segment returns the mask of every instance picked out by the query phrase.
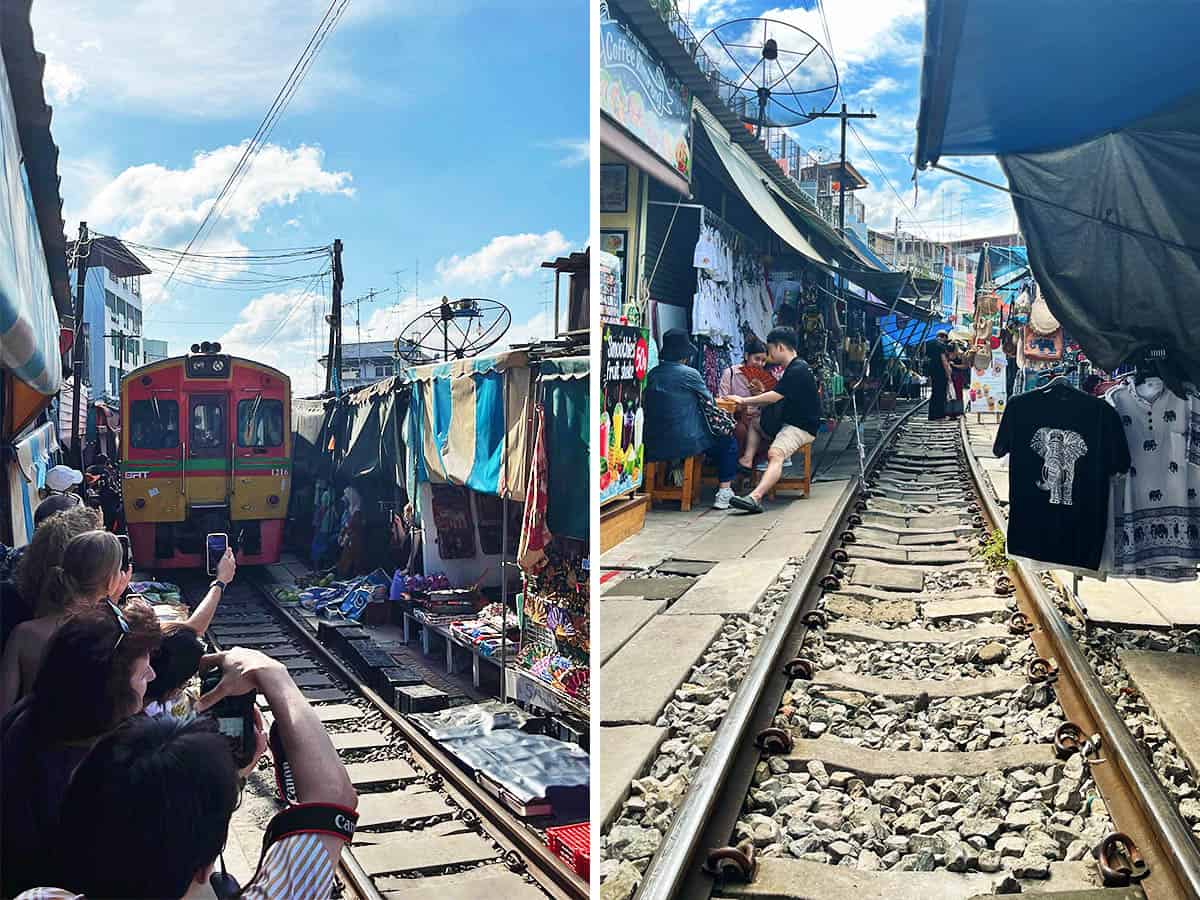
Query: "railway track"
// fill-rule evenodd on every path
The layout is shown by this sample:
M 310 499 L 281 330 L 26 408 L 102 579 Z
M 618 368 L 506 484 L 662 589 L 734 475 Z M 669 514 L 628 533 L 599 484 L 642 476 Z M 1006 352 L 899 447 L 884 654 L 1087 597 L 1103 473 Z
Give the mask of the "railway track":
M 1200 897 L 1200 850 L 1093 671 L 1043 581 L 1020 566 L 994 570 L 979 551 L 1002 519 L 956 423 L 931 423 L 908 414 L 868 458 L 866 483 L 847 484 L 830 522 L 808 555 L 679 805 L 637 891 L 641 900 L 696 897 L 945 900 L 1001 894 L 1112 890 L 1112 900 Z
M 500 898 L 574 900 L 587 897 L 587 885 L 546 848 L 540 835 L 515 818 L 433 743 L 360 679 L 338 654 L 323 644 L 300 617 L 279 607 L 270 597 L 261 572 L 242 570 L 222 601 L 207 635 L 218 647 L 253 646 L 284 663 L 324 722 L 359 794 L 359 825 L 353 844 L 344 850 L 338 871 L 343 896 L 403 900 L 492 896 Z M 235 816 L 233 829 L 242 845 L 257 852 L 264 826 L 277 808 L 273 774 L 268 753 L 246 788 L 249 816 Z M 195 602 L 208 586 L 206 577 L 174 574 L 186 597 Z

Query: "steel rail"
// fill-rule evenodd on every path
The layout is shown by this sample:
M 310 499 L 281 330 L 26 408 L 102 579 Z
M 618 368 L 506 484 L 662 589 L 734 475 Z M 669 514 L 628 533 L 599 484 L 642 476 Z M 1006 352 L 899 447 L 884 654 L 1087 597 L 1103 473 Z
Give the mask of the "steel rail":
M 1200 850 L 1174 804 L 1170 799 L 1096 675 L 1057 606 L 1039 577 L 1025 563 L 1013 562 L 1012 566 L 1040 618 L 1045 632 L 1057 654 L 1061 669 L 1073 682 L 1101 730 L 1103 755 L 1116 762 L 1155 838 L 1170 856 L 1179 886 L 1189 891 L 1192 899 L 1200 898 Z M 981 466 L 971 450 L 964 418 L 959 422 L 964 454 L 982 506 L 993 527 L 999 527 L 1007 521 L 998 502 L 987 487 Z
M 281 615 L 320 659 L 346 681 L 400 732 L 416 753 L 445 779 L 445 787 L 461 806 L 477 809 L 482 819 L 494 829 L 489 835 L 508 850 L 515 850 L 529 862 L 540 885 L 559 900 L 588 900 L 588 884 L 564 864 L 538 836 L 525 829 L 498 800 L 486 792 L 439 747 L 386 702 L 378 693 L 363 683 L 354 671 L 320 642 L 288 610 L 277 605 L 269 596 L 269 591 L 256 579 L 249 580 L 270 608 Z
M 747 740 L 751 723 L 755 718 L 767 685 L 779 672 L 784 651 L 792 642 L 792 634 L 806 606 L 805 602 L 838 537 L 840 527 L 863 488 L 862 477 L 856 474 L 849 481 L 835 505 L 819 538 L 810 549 L 777 614 L 775 622 L 764 638 L 715 735 L 711 745 L 696 771 L 688 791 L 643 878 L 636 900 L 672 900 L 690 873 L 688 869 L 734 763 Z M 865 471 L 870 472 L 901 426 L 928 401 L 920 401 L 889 428 L 869 454 Z

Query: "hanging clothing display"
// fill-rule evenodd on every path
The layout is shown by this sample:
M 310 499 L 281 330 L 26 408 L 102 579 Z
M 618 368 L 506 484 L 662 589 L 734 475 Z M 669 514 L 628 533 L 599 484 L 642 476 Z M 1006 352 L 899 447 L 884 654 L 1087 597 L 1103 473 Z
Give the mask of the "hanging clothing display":
M 1009 556 L 1098 576 L 1104 554 L 1108 518 L 1110 476 L 1130 470 L 1130 457 L 1121 420 L 1116 411 L 1104 401 L 1072 388 L 1066 381 L 1054 381 L 1048 387 L 1011 398 L 1002 418 L 992 451 L 998 457 L 1010 454 L 1010 505 L 1007 540 Z
M 692 312 L 692 334 L 729 348 L 732 358 L 739 361 L 743 358 L 744 337 L 746 330 L 764 340 L 774 324 L 774 306 L 761 260 L 744 245 L 743 239 L 737 236 L 730 238 L 707 222 L 702 221 L 693 259 L 697 274 L 697 283 Z
M 1200 557 L 1200 396 L 1180 397 L 1167 388 L 1161 378 L 1151 378 L 1138 385 L 1131 377 L 1107 392 L 1104 399 L 1115 409 L 1124 428 L 1132 463 L 1127 476 L 1113 481 L 1113 537 L 1111 573 L 1173 582 L 1196 580 Z

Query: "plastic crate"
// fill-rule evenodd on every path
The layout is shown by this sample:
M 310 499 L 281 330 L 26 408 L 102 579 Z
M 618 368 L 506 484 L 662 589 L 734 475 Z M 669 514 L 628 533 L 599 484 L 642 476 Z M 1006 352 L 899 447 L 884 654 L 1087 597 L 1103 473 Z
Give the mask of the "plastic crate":
M 569 825 L 552 827 L 546 830 L 548 848 L 565 862 L 584 880 L 588 881 L 590 877 L 590 828 L 588 822 Z

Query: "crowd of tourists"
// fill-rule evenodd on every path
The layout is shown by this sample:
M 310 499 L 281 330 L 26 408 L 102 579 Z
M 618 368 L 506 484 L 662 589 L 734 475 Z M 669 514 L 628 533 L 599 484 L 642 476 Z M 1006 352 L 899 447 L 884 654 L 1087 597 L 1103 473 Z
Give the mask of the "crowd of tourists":
M 3 841 L 0 848 L 0 896 L 32 900 L 41 898 L 235 896 L 239 889 L 219 862 L 241 790 L 269 746 L 261 715 L 254 709 L 255 747 L 250 763 L 242 765 L 210 712 L 222 699 L 256 692 L 265 699 L 273 720 L 270 743 L 277 767 L 285 754 L 299 805 L 285 806 L 268 831 L 272 836 L 253 881 L 239 895 L 248 898 L 329 896 L 341 847 L 352 834 L 357 798 L 347 772 L 316 713 L 281 663 L 251 648 L 209 654 L 203 636 L 237 567 L 231 552 L 220 561 L 215 582 L 195 610 L 158 609 L 128 591 L 133 573 L 118 537 L 109 530 L 111 509 L 89 507 L 70 491 L 83 480 L 58 471 L 50 481 L 62 487 L 38 504 L 32 541 L 19 551 L 0 546 L 0 771 Z M 199 673 L 218 671 L 217 684 L 199 692 Z

